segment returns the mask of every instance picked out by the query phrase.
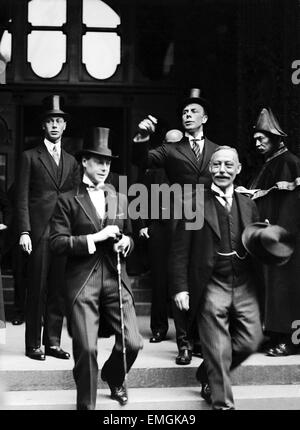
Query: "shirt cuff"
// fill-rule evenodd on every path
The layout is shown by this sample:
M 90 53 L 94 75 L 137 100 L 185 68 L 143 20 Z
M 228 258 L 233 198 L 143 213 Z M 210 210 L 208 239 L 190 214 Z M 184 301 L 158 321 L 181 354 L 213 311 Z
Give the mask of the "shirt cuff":
M 96 250 L 96 247 L 94 241 L 92 237 L 92 235 L 87 235 L 87 239 L 88 249 L 89 254 L 94 254 Z
M 143 137 L 142 136 L 139 132 L 133 139 L 134 142 L 146 142 L 150 140 L 150 137 L 149 136 Z

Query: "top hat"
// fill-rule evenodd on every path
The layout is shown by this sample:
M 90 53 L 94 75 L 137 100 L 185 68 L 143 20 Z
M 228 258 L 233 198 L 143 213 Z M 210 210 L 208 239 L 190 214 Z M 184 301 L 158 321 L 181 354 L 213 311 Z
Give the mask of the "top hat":
M 110 129 L 101 127 L 94 127 L 89 130 L 84 140 L 82 149 L 76 153 L 76 158 L 81 159 L 83 155 L 88 154 L 98 156 L 103 156 L 111 158 L 118 158 L 118 156 L 112 155 L 112 152 L 108 145 L 110 141 Z
M 269 108 L 263 108 L 260 113 L 257 119 L 256 124 L 252 127 L 254 128 L 254 132 L 258 132 L 258 131 L 270 133 L 279 136 L 286 137 L 287 135 L 280 127 L 278 121 L 275 117 L 271 109 Z
M 70 115 L 62 110 L 62 107 L 64 103 L 64 100 L 62 96 L 58 95 L 52 95 L 48 97 L 47 97 L 43 100 L 44 110 L 41 115 L 41 119 L 43 119 L 49 116 L 57 116 L 62 117 L 66 120 L 70 119 Z
M 191 88 L 189 92 L 189 95 L 184 99 L 180 105 L 181 112 L 188 104 L 196 103 L 199 104 L 205 109 L 206 113 L 209 113 L 211 109 L 209 102 L 204 98 L 201 95 L 201 90 L 198 88 Z
M 295 245 L 294 236 L 285 229 L 277 225 L 272 225 L 266 222 L 256 222 L 246 227 L 242 235 L 242 243 L 249 254 L 258 259 L 265 264 L 273 264 L 279 266 L 287 263 L 294 251 Z

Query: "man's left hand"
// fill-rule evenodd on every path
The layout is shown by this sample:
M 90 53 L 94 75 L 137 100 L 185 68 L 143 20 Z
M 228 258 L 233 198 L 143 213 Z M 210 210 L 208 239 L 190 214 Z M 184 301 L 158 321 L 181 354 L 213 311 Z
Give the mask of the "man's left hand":
M 121 252 L 124 257 L 126 257 L 130 249 L 131 244 L 130 239 L 129 237 L 123 234 L 121 238 L 118 242 L 114 244 L 113 248 L 115 252 Z

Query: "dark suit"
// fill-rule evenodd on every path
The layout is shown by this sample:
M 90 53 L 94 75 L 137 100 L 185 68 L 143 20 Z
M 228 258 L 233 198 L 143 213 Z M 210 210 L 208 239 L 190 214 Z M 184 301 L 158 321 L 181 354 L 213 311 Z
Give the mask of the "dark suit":
M 62 296 L 61 292 L 64 274 L 64 259 L 52 255 L 49 246 L 49 223 L 54 211 L 59 195 L 76 187 L 80 179 L 79 169 L 75 158 L 62 149 L 58 168 L 42 141 L 35 148 L 25 151 L 22 155 L 22 161 L 18 187 L 17 204 L 18 233 L 29 232 L 32 243 L 32 252 L 28 260 L 28 289 L 26 301 L 26 329 L 25 338 L 26 348 L 38 348 L 41 343 L 41 329 L 43 315 L 44 321 L 43 343 L 48 346 L 59 346 L 64 313 Z
M 221 246 L 223 238 L 221 234 L 219 211 L 224 210 L 217 208 L 218 201 L 208 189 L 204 201 L 204 224 L 202 229 L 193 231 L 185 229 L 185 220 L 180 221 L 177 228 L 170 259 L 170 268 L 171 288 L 173 295 L 183 291 L 188 291 L 190 295 L 189 321 L 191 326 L 197 321 L 208 377 L 212 392 L 213 408 L 221 408 L 234 407 L 229 375 L 229 371 L 238 365 L 252 352 L 257 348 L 261 340 L 262 332 L 256 287 L 258 287 L 259 277 L 254 276 L 255 269 L 249 256 L 245 260 L 235 257 L 222 257 L 217 253 L 223 250 Z M 237 216 L 236 221 L 240 226 L 240 233 L 248 225 L 258 220 L 258 214 L 255 205 L 249 198 L 234 192 L 235 205 Z M 223 263 L 229 265 L 229 271 L 223 275 Z M 242 248 L 240 237 L 236 241 L 239 247 L 239 253 Z M 232 225 L 230 231 L 237 227 Z
M 211 182 L 211 177 L 208 166 L 212 153 L 216 150 L 218 146 L 205 137 L 201 158 L 198 162 L 191 148 L 188 138 L 185 137 L 177 143 L 165 144 L 149 151 L 148 142 L 134 142 L 133 147 L 133 162 L 141 167 L 148 168 L 158 168 L 163 167 L 165 171 L 170 184 L 179 183 L 180 185 L 189 184 L 203 184 L 205 188 L 210 186 Z M 185 312 L 181 311 L 175 306 L 173 306 L 173 315 L 176 328 L 176 334 L 178 349 L 192 349 L 192 345 L 190 341 L 187 337 L 187 321 Z M 173 219 L 171 222 L 173 231 L 176 224 Z M 170 246 L 172 249 L 173 232 L 170 239 Z M 171 209 L 171 218 L 172 216 L 172 207 Z
M 110 217 L 100 220 L 83 183 L 76 191 L 67 193 L 60 198 L 52 222 L 50 239 L 52 248 L 55 253 L 68 256 L 66 271 L 66 302 L 68 326 L 70 334 L 73 339 L 73 351 L 75 364 L 73 372 L 77 388 L 77 406 L 83 407 L 87 409 L 94 409 L 96 400 L 98 367 L 97 362 L 97 342 L 100 317 L 104 317 L 112 330 L 116 335 L 116 341 L 111 355 L 104 365 L 102 372 L 102 378 L 114 385 L 120 386 L 124 379 L 119 302 L 117 277 L 116 254 L 113 250 L 113 243 L 110 239 L 96 244 L 96 253 L 89 253 L 86 235 L 98 232 L 108 225 L 117 225 L 124 234 L 128 234 L 131 230 L 130 221 L 127 217 L 126 206 L 126 196 L 110 192 L 109 199 L 112 209 Z M 138 331 L 137 323 L 133 303 L 133 296 L 123 259 L 121 266 L 122 292 L 126 345 L 127 367 L 129 371 L 142 345 L 142 341 Z

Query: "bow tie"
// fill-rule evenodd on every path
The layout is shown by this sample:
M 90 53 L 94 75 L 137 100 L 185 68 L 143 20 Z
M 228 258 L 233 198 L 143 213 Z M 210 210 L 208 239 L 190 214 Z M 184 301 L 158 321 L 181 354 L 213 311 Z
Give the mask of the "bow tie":
M 87 188 L 85 188 L 89 191 L 97 191 L 101 190 L 104 191 L 105 184 L 91 185 L 86 184 Z

